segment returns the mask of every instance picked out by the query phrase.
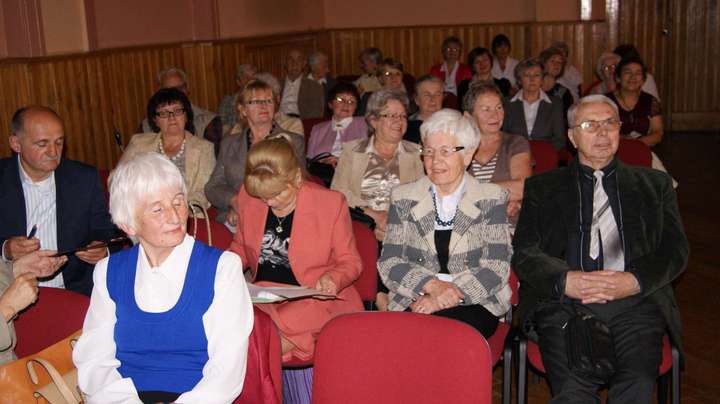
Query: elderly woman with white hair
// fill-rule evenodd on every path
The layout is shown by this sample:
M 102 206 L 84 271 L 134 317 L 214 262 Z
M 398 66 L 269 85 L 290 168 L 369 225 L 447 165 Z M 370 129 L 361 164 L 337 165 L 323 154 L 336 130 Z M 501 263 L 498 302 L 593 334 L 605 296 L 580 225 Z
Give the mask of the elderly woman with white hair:
M 253 326 L 253 311 L 242 271 L 242 262 L 236 254 L 215 249 L 195 240 L 186 233 L 188 211 L 185 186 L 178 168 L 164 156 L 152 152 L 139 155 L 120 164 L 110 176 L 110 211 L 113 221 L 138 244 L 100 261 L 94 271 L 94 287 L 81 338 L 74 349 L 73 360 L 78 369 L 79 388 L 88 396 L 88 403 L 143 403 L 170 402 L 195 403 L 230 403 L 241 393 L 245 375 L 249 335 Z
M 393 190 L 382 253 L 378 263 L 379 271 L 383 281 L 390 291 L 389 310 L 433 314 L 466 322 L 487 337 L 494 333 L 499 319 L 510 307 L 511 292 L 508 282 L 510 272 L 511 246 L 506 206 L 508 199 L 508 191 L 495 184 L 481 184 L 465 171 L 473 158 L 479 139 L 470 120 L 454 110 L 444 109 L 433 114 L 421 127 L 423 161 L 427 175 L 412 183 L 399 186 Z

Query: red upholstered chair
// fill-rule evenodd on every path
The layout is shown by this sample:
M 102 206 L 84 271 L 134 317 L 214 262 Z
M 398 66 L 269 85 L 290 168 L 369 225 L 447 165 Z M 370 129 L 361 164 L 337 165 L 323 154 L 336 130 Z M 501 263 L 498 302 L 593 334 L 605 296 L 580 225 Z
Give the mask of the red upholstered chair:
M 281 352 L 280 338 L 275 325 L 270 317 L 254 306 L 254 325 L 249 340 L 247 363 L 247 368 L 242 393 L 234 402 L 234 404 L 253 404 L 257 403 L 270 404 L 280 404 L 282 399 Z
M 558 153 L 550 143 L 540 140 L 529 140 L 532 158 L 534 161 L 533 174 L 538 174 L 558 167 Z
M 363 266 L 361 276 L 355 281 L 354 286 L 357 290 L 361 298 L 365 302 L 370 302 L 374 301 L 377 293 L 377 268 L 378 246 L 374 233 L 365 225 L 356 221 L 352 221 L 352 225 L 358 251 L 361 257 Z
M 212 219 L 209 220 L 211 237 L 212 241 L 208 236 L 207 226 L 206 223 L 207 219 L 197 219 L 197 232 L 195 231 L 194 224 L 194 220 L 192 217 L 188 219 L 187 228 L 188 234 L 193 235 L 196 239 L 219 249 L 224 250 L 228 249 L 233 239 L 233 234 L 222 224 Z
M 84 295 L 74 292 L 56 288 L 40 287 L 38 301 L 32 305 L 20 314 L 14 322 L 17 338 L 17 345 L 14 351 L 18 357 L 23 357 L 37 352 L 62 340 L 82 328 L 89 303 L 89 298 Z
M 375 404 L 396 403 L 467 403 L 482 404 L 491 403 L 492 389 L 492 366 L 490 350 L 484 338 L 475 329 L 461 322 L 436 316 L 402 312 L 365 312 L 342 315 L 332 320 L 321 330 L 316 349 L 313 388 L 313 403 L 319 404 L 336 403 L 371 403 Z
M 658 398 L 658 403 L 665 404 L 667 401 L 667 375 L 670 371 L 671 383 L 671 398 L 673 404 L 680 404 L 680 361 L 678 348 L 670 340 L 667 335 L 663 338 L 662 359 L 659 367 Z M 535 342 L 529 340 L 519 332 L 518 353 L 518 404 L 525 404 L 527 401 L 527 361 L 538 372 L 544 374 L 545 371 L 539 347 Z
M 634 139 L 625 139 L 621 138 L 617 152 L 617 156 L 624 164 L 651 167 L 652 163 L 652 153 L 650 147 L 638 140 Z
M 313 126 L 328 119 L 325 118 L 308 118 L 306 119 L 302 119 L 303 128 L 305 140 L 305 146 L 307 151 L 308 143 L 311 135 Z M 315 156 L 310 156 L 313 157 Z
M 493 368 L 502 360 L 503 370 L 503 404 L 510 404 L 511 400 L 512 368 L 513 338 L 508 338 L 512 330 L 512 306 L 505 317 L 504 321 L 499 322 L 495 333 L 487 339 L 488 344 L 490 348 Z M 516 275 L 511 271 L 509 280 L 509 284 L 512 290 L 511 305 L 516 306 L 519 302 L 518 290 L 519 286 L 519 281 Z

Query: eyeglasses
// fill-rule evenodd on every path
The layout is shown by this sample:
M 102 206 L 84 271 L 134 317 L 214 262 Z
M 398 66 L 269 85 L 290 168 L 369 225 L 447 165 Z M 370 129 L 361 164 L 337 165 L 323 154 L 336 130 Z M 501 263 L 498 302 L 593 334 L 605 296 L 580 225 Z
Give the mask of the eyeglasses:
M 445 51 L 449 52 L 453 51 L 457 52 L 461 49 L 458 47 L 453 47 L 449 46 L 445 48 Z
M 185 109 L 181 107 L 170 110 L 162 110 L 156 111 L 156 116 L 158 116 L 162 118 L 168 118 L 171 116 L 176 117 L 185 115 Z
M 617 130 L 621 127 L 622 122 L 614 118 L 610 118 L 602 121 L 589 120 L 583 121 L 578 125 L 571 127 L 572 129 L 576 128 L 580 128 L 584 132 L 590 134 L 594 134 L 598 132 L 602 128 L 611 131 Z
M 610 65 L 605 65 L 601 68 L 604 70 L 615 70 L 617 66 L 616 64 L 608 64 Z
M 386 71 L 382 73 L 382 74 L 387 77 L 392 76 L 396 77 L 398 76 L 402 76 L 403 74 L 403 72 L 397 71 L 392 72 L 390 71 Z
M 443 158 L 448 158 L 453 154 L 466 148 L 463 146 L 457 146 L 455 147 L 444 147 L 437 150 L 437 154 Z M 431 158 L 431 159 L 436 157 L 436 150 L 430 148 L 426 148 L 422 147 L 420 151 L 421 156 L 425 158 Z
M 273 99 L 254 99 L 248 101 L 247 104 L 251 106 L 255 106 L 257 107 L 261 106 L 266 105 L 268 106 L 273 104 L 274 103 Z
M 339 103 L 343 103 L 349 105 L 353 105 L 357 103 L 357 100 L 353 98 L 347 98 L 335 97 L 334 101 L 338 102 Z
M 391 119 L 393 120 L 396 119 L 406 120 L 407 119 L 407 115 L 405 114 L 394 114 L 384 113 L 386 114 L 382 114 L 378 115 L 382 118 Z

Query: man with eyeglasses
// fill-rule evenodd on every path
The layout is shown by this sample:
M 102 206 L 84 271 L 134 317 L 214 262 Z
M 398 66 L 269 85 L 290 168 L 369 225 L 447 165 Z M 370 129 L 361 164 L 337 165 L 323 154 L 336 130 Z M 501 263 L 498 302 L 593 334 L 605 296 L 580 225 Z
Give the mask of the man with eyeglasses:
M 192 133 L 213 143 L 215 147 L 215 154 L 217 155 L 222 138 L 223 124 L 220 116 L 213 112 L 201 108 L 191 103 L 192 108 L 193 118 L 192 122 L 194 129 Z M 187 74 L 182 69 L 175 67 L 170 67 L 158 73 L 157 81 L 160 88 L 175 88 L 181 91 L 189 97 L 189 92 L 187 84 Z M 150 133 L 154 132 L 149 121 L 145 118 L 138 129 L 139 133 Z
M 684 270 L 687 262 L 688 246 L 670 177 L 665 173 L 648 168 L 628 166 L 617 160 L 620 124 L 617 106 L 608 98 L 599 94 L 583 98 L 569 109 L 568 138 L 578 150 L 577 158 L 568 166 L 528 178 L 525 183 L 523 204 L 513 241 L 514 251 L 512 266 L 521 282 L 519 311 L 527 336 L 538 343 L 553 396 L 551 403 L 581 403 L 600 402 L 597 390 L 605 384 L 609 385 L 608 401 L 614 403 L 650 403 L 662 356 L 662 339 L 666 332 L 674 343 L 681 347 L 680 314 L 673 295 L 672 283 Z M 589 376 L 578 369 L 570 355 L 585 339 L 565 334 L 576 322 L 578 314 L 593 317 L 608 327 L 609 332 L 592 334 L 607 338 L 610 348 L 604 356 L 605 372 Z
M 285 66 L 286 76 L 282 83 L 280 104 L 279 111 L 284 114 L 293 117 L 298 117 L 302 119 L 320 118 L 324 115 L 325 109 L 325 101 L 324 90 L 321 84 L 305 76 L 307 65 L 307 59 L 301 50 L 297 49 L 293 49 L 289 53 L 286 59 Z

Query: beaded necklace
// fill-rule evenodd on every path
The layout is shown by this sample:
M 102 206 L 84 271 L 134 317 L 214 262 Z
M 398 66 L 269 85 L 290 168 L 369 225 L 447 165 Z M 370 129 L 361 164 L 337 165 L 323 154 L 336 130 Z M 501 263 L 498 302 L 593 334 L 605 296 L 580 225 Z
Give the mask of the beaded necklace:
M 457 213 L 457 209 L 456 207 L 455 212 L 451 220 L 445 221 L 441 220 L 439 216 L 437 205 L 435 192 L 433 190 L 432 192 L 432 196 L 433 204 L 435 215 L 435 220 L 436 224 L 442 227 L 449 227 L 453 226 Z
M 183 157 L 185 150 L 186 143 L 186 139 L 184 138 L 182 143 L 180 149 L 176 155 L 171 157 L 167 155 L 163 147 L 163 145 L 162 136 L 159 141 L 158 146 L 159 152 L 169 158 L 172 162 L 177 164 L 178 161 Z

